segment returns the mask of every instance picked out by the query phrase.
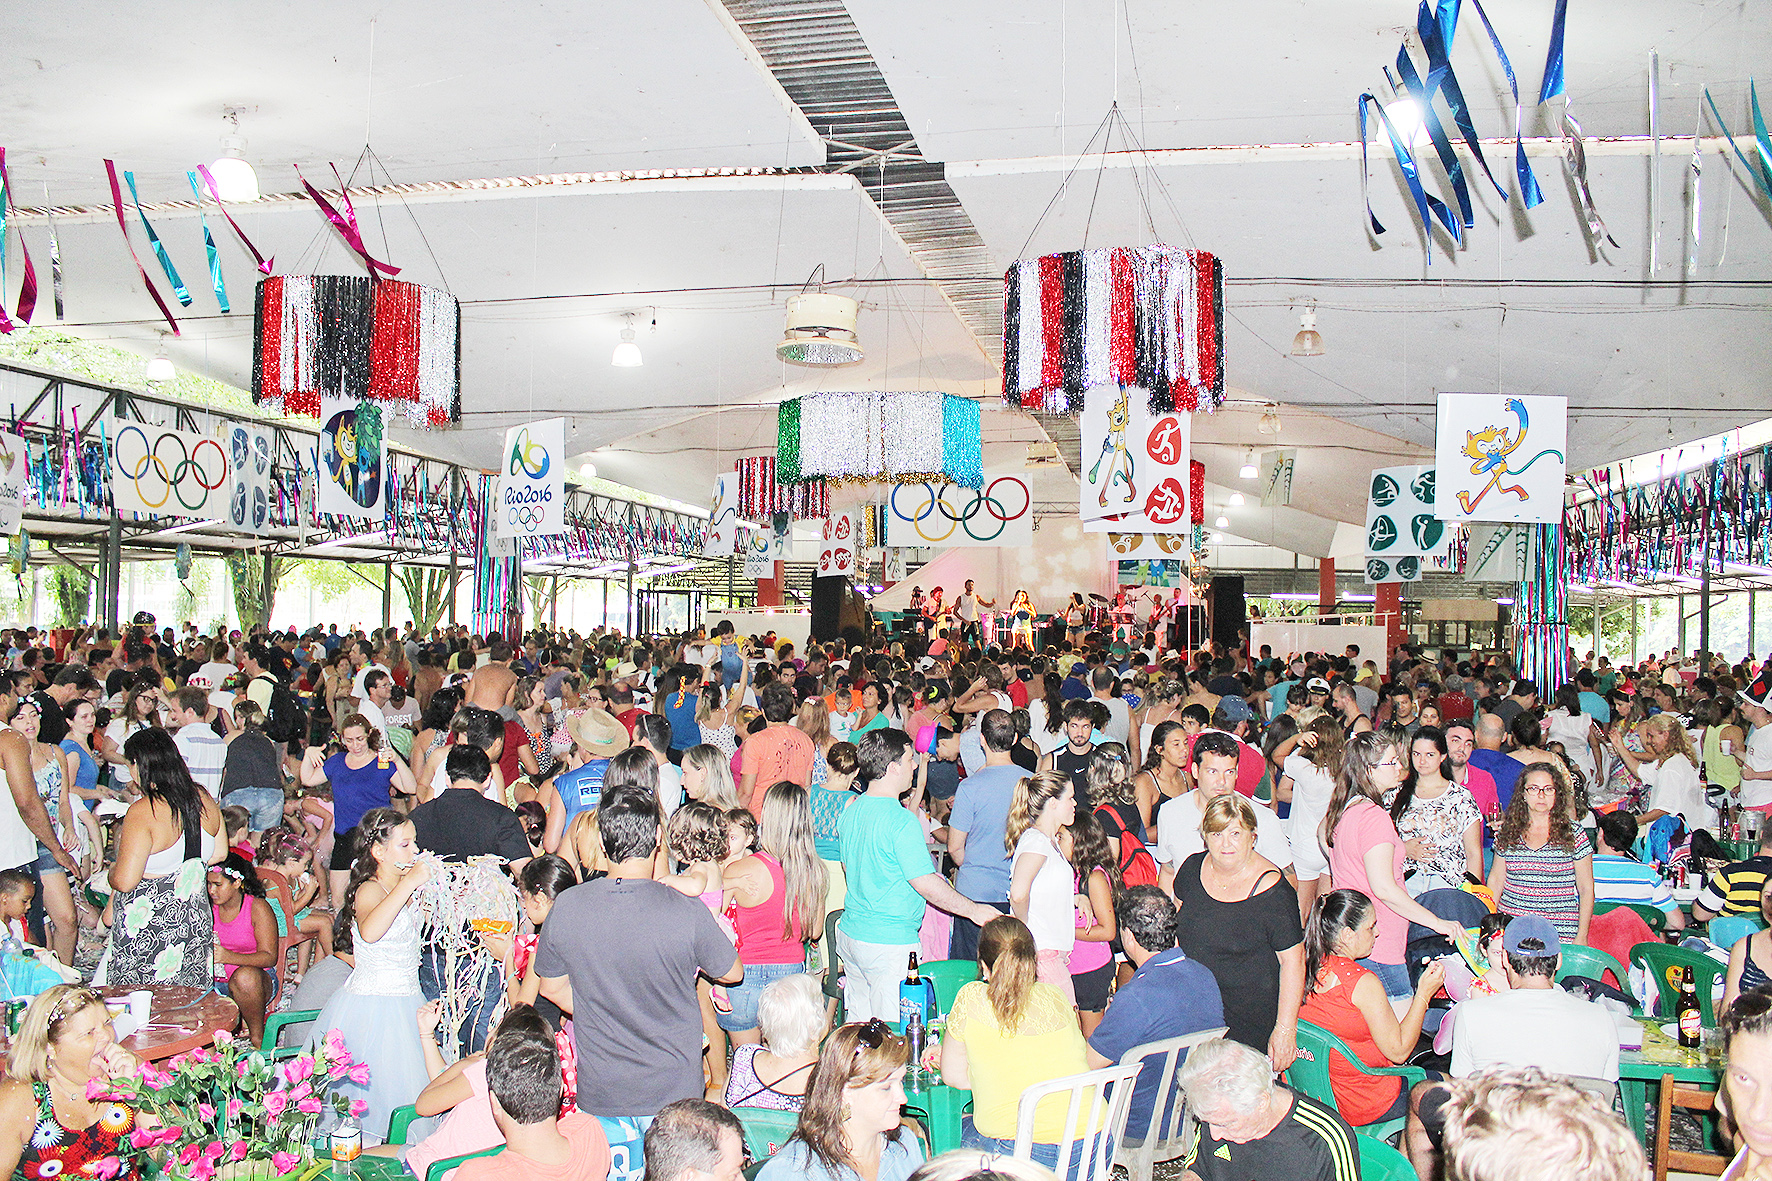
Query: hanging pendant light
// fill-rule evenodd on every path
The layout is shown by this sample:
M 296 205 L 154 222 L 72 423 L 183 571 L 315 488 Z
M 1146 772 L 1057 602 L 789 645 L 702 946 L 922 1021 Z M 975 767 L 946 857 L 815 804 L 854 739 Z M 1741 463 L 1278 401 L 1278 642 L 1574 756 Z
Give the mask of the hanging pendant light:
M 620 341 L 613 351 L 610 364 L 615 367 L 640 367 L 644 364 L 641 351 L 636 342 L 636 335 L 633 325 L 633 316 L 630 312 L 625 318 L 625 324 L 620 334 Z
M 168 357 L 164 333 L 162 333 L 159 347 L 154 357 L 150 359 L 145 368 L 144 377 L 147 383 L 152 384 L 171 380 L 176 377 L 175 367 Z
M 1258 431 L 1265 435 L 1277 435 L 1281 430 L 1281 420 L 1276 403 L 1268 403 L 1265 408 L 1258 423 Z
M 1239 478 L 1253 480 L 1258 478 L 1259 473 L 1253 458 L 1252 448 L 1248 448 L 1246 452 L 1244 461 L 1239 471 Z
M 1242 493 L 1238 492 L 1234 492 L 1229 495 L 1228 502 L 1230 506 L 1243 506 L 1245 503 L 1245 499 Z
M 223 154 L 212 163 L 209 170 L 221 199 L 230 202 L 257 201 L 261 195 L 255 171 L 245 157 L 246 139 L 239 134 L 239 116 L 245 108 L 225 107 L 223 116 L 230 130 L 222 136 Z
M 1322 336 L 1316 329 L 1314 304 L 1301 315 L 1301 327 L 1294 337 L 1289 354 L 1296 357 L 1312 357 L 1325 355 Z
M 860 362 L 865 355 L 855 330 L 860 306 L 855 299 L 819 292 L 803 292 L 790 297 L 787 302 L 787 316 L 783 339 L 776 345 L 776 354 L 780 360 L 792 364 L 811 367 L 841 366 Z

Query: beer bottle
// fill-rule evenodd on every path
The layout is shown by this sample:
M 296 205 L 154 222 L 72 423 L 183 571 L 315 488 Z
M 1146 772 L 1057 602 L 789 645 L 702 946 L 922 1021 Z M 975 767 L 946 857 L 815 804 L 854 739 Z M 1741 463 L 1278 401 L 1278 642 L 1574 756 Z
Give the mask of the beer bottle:
M 1700 1002 L 1696 992 L 1693 971 L 1690 965 L 1682 968 L 1680 990 L 1675 1009 L 1679 1045 L 1685 1049 L 1696 1049 L 1700 1047 L 1702 1038 L 1702 1022 Z

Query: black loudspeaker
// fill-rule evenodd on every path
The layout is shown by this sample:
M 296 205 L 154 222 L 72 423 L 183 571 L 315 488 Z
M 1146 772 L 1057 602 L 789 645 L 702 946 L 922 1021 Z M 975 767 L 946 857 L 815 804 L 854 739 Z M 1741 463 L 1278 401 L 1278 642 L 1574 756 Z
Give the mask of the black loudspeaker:
M 841 630 L 841 609 L 849 590 L 849 579 L 843 576 L 813 577 L 810 610 L 810 636 L 814 641 L 827 642 L 839 637 Z
M 1247 612 L 1243 577 L 1235 575 L 1214 575 L 1211 581 L 1211 639 L 1229 649 L 1236 648 L 1239 632 L 1247 629 Z

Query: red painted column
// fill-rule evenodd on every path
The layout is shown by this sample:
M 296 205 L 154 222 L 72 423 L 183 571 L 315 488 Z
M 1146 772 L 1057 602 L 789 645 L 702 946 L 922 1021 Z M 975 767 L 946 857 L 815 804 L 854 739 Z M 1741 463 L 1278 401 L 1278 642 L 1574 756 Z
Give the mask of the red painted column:
M 773 578 L 757 579 L 757 606 L 760 608 L 781 606 L 783 598 L 782 586 L 785 579 L 784 564 L 781 560 L 774 563 Z
M 1319 560 L 1319 614 L 1329 615 L 1334 613 L 1337 601 L 1335 559 L 1327 557 Z
M 1387 582 L 1375 584 L 1375 609 L 1378 614 L 1378 621 L 1387 629 L 1387 652 L 1393 652 L 1399 644 L 1403 643 L 1405 634 L 1401 619 L 1401 582 Z

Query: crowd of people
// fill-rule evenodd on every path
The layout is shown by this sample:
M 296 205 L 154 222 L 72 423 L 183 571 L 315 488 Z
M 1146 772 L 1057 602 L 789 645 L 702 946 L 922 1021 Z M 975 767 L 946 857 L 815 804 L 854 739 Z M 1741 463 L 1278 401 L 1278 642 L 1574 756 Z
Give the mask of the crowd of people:
M 1746 665 L 1587 661 L 1546 699 L 1501 656 L 1390 654 L 1173 651 L 1084 632 L 1045 647 L 981 648 L 969 628 L 806 644 L 718 628 L 649 639 L 545 629 L 512 639 L 454 628 L 200 634 L 139 620 L 123 634 L 10 632 L 0 735 L 0 915 L 15 932 L 103 985 L 199 984 L 233 998 L 255 1043 L 278 1008 L 321 1010 L 305 1038 L 337 1029 L 370 1076 L 348 1088 L 374 1141 L 404 1103 L 441 1122 L 409 1146 L 384 1146 L 412 1167 L 502 1142 L 529 1162 L 571 1162 L 561 1181 L 725 1173 L 734 1108 L 798 1112 L 798 1130 L 763 1173 L 895 1181 L 936 1168 L 900 1116 L 908 1067 L 972 1092 L 962 1144 L 1006 1155 L 1027 1087 L 1113 1063 L 1144 1042 L 1225 1028 L 1187 1056 L 1177 1080 L 1199 1124 L 1186 1167 L 1198 1179 L 1357 1177 L 1356 1128 L 1397 1119 L 1420 1176 L 1512 1177 L 1495 1137 L 1536 1136 L 1604 1178 L 1641 1165 L 1561 1078 L 1618 1079 L 1618 1036 L 1603 1009 L 1553 986 L 1562 949 L 1597 941 L 1596 904 L 1633 903 L 1681 916 L 1658 867 L 1701 857 L 1722 827 L 1772 810 L 1772 688 Z M 41 1118 L 82 1136 L 94 1126 L 77 1075 L 127 1067 L 90 1005 L 43 996 L 28 1013 L 0 1094 L 0 1150 L 24 1168 Z M 417 899 L 448 863 L 502 866 L 521 914 L 514 932 L 476 935 L 485 953 L 466 977 L 441 955 Z M 926 1061 L 912 1064 L 899 1033 L 900 985 L 911 955 L 977 961 Z M 1332 1058 L 1333 1096 L 1308 1096 L 1275 1080 L 1300 1054 L 1301 1021 L 1340 1037 L 1367 1067 L 1435 1060 L 1442 1068 L 1414 1089 Z M 1772 945 L 1756 935 L 1730 963 L 1726 1021 L 1749 1076 L 1766 1033 Z M 1772 910 L 1772 824 L 1761 859 L 1713 868 L 1697 917 Z M 1171 1101 L 1148 1069 L 1136 1084 L 1126 1137 L 1140 1140 Z M 1032 1161 L 1059 1161 L 1064 1111 L 1040 1107 Z M 1475 926 L 1489 971 L 1450 977 L 1451 943 Z M 1772 1125 L 1737 1119 L 1744 1153 L 1772 1149 Z

